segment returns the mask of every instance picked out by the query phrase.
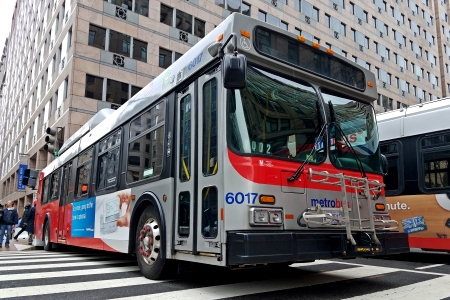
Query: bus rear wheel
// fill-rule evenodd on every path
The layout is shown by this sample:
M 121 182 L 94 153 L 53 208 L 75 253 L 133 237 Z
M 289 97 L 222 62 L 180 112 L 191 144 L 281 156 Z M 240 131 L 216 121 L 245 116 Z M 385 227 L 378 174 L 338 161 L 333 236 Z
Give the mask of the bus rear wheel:
M 47 251 L 51 251 L 52 249 L 52 243 L 50 241 L 50 228 L 48 220 L 46 223 L 45 221 L 44 232 L 44 236 L 43 240 L 44 244 L 44 250 Z
M 147 206 L 140 216 L 135 235 L 136 241 L 135 253 L 138 264 L 142 274 L 147 278 L 155 280 L 165 278 L 175 274 L 177 270 L 177 265 L 175 261 L 164 258 L 161 252 L 165 245 L 165 237 L 161 234 L 160 227 L 161 222 L 158 214 L 152 206 Z

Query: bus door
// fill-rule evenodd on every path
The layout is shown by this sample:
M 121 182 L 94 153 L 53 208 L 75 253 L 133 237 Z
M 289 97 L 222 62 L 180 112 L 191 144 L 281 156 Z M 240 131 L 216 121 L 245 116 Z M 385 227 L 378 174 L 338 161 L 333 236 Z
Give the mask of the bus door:
M 196 243 L 198 252 L 215 253 L 221 253 L 221 241 L 220 237 L 223 215 L 223 179 L 220 175 L 223 168 L 221 157 L 223 157 L 223 151 L 224 147 L 222 140 L 219 136 L 218 124 L 225 124 L 224 117 L 226 111 L 220 111 L 225 100 L 218 96 L 222 94 L 221 72 L 216 70 L 200 77 L 198 81 L 198 120 L 198 129 L 197 148 L 198 162 L 195 164 L 198 170 L 197 207 L 197 239 Z M 224 126 L 221 126 L 222 135 L 225 131 Z
M 193 83 L 182 90 L 177 92 L 177 119 L 177 135 L 176 164 L 175 180 L 176 184 L 176 203 L 174 243 L 176 250 L 193 251 L 193 238 L 194 234 L 193 230 L 194 194 L 194 177 L 196 176 L 195 161 L 195 133 L 194 135 L 196 113 L 194 97 L 195 97 L 195 84 Z
M 58 240 L 65 240 L 69 232 L 66 232 L 64 223 L 68 221 L 66 217 L 67 209 L 66 207 L 69 202 L 69 187 L 71 171 L 72 163 L 69 163 L 63 167 L 62 176 L 61 186 L 60 199 L 59 213 L 58 234 Z
M 194 254 L 203 253 L 220 254 L 220 231 L 219 213 L 223 207 L 218 200 L 223 188 L 218 174 L 221 167 L 218 158 L 222 153 L 222 147 L 219 143 L 217 120 L 219 114 L 218 97 L 219 93 L 220 71 L 213 74 L 207 74 L 200 77 L 197 82 L 193 83 L 182 91 L 178 91 L 177 98 L 178 103 L 177 108 L 178 112 L 176 162 L 176 183 L 175 246 L 175 250 L 184 250 Z

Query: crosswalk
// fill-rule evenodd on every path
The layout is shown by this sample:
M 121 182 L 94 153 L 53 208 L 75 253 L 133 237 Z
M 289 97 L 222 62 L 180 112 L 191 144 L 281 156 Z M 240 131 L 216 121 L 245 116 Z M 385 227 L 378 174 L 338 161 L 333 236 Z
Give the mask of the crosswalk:
M 325 260 L 310 263 L 294 264 L 288 267 L 241 270 L 230 270 L 223 268 L 206 268 L 193 273 L 182 273 L 170 280 L 156 281 L 142 277 L 135 261 L 129 256 L 103 252 L 91 252 L 85 253 L 69 252 L 18 251 L 0 253 L 0 299 L 109 299 L 132 300 L 149 299 L 168 300 L 180 299 L 187 300 L 240 299 L 348 299 L 356 300 L 369 299 L 442 299 L 450 296 L 450 272 L 432 272 L 448 265 L 442 264 L 431 265 L 427 268 L 398 268 L 373 264 L 365 264 L 360 262 Z

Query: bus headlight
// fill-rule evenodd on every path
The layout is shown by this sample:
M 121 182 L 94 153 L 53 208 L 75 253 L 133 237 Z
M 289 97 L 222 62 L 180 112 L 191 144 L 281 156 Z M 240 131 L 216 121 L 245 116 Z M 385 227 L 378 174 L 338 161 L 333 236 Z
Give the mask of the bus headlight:
M 249 209 L 249 222 L 251 226 L 282 226 L 284 217 L 283 216 L 283 210 L 281 209 L 269 208 L 253 207 Z

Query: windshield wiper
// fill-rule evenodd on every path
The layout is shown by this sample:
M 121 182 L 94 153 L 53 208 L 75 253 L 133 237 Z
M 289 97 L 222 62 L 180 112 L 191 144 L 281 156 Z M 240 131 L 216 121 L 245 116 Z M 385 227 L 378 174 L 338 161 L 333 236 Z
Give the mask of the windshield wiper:
M 328 102 L 331 118 L 331 122 L 329 123 L 335 126 L 335 130 L 338 130 L 339 132 L 342 136 L 343 141 L 355 158 L 357 163 L 358 170 L 360 171 L 363 178 L 367 178 L 364 168 L 361 161 L 354 148 L 348 140 L 344 132 L 338 123 L 337 120 L 333 105 L 331 101 Z M 336 133 L 335 141 L 335 145 L 336 149 L 339 149 L 337 144 L 338 142 L 337 135 Z
M 287 178 L 288 181 L 291 182 L 295 181 L 303 170 L 305 166 L 309 163 L 310 158 L 317 152 L 318 148 L 317 144 L 318 144 L 321 140 L 323 145 L 322 147 L 325 145 L 323 141 L 323 137 L 327 131 L 325 130 L 328 126 L 327 122 L 325 125 L 324 123 L 314 145 L 313 149 L 310 152 L 306 157 L 305 161 L 303 163 L 296 171 L 292 176 Z

